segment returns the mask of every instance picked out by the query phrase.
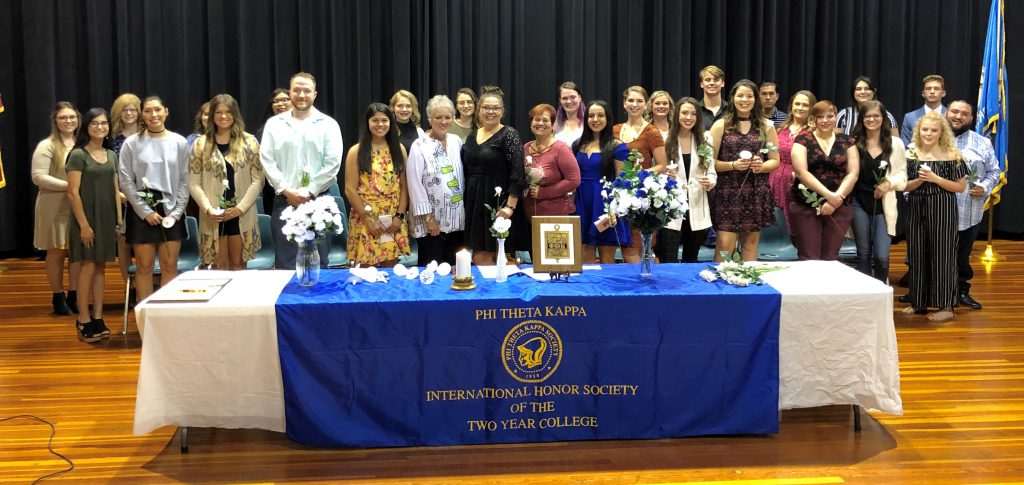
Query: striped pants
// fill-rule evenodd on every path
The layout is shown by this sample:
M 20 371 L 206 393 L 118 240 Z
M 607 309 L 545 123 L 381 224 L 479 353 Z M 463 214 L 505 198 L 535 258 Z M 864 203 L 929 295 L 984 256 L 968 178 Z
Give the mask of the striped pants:
M 912 306 L 916 308 L 952 308 L 957 300 L 957 267 L 956 260 L 958 236 L 957 225 L 957 211 L 955 194 L 944 191 L 937 194 L 920 194 L 911 191 L 908 204 L 909 213 L 907 229 L 908 253 L 909 264 L 912 269 L 909 280 Z

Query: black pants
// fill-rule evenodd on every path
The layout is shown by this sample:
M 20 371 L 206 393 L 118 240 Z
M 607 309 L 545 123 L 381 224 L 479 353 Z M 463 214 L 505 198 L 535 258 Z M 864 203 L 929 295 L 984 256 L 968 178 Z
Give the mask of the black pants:
M 971 286 L 970 281 L 974 275 L 973 269 L 970 263 L 970 257 L 974 243 L 980 230 L 981 224 L 979 221 L 979 224 L 958 232 L 957 255 L 956 254 L 958 290 L 961 293 L 968 293 Z
M 658 231 L 655 253 L 660 263 L 675 263 L 679 261 L 678 245 L 683 244 L 682 262 L 691 263 L 698 263 L 698 254 L 707 233 L 707 229 L 695 230 L 689 230 L 689 221 L 684 220 L 681 227 L 681 231 L 663 228 Z
M 417 245 L 418 259 L 417 265 L 421 267 L 427 266 L 431 261 L 435 261 L 439 263 L 446 262 L 451 265 L 455 265 L 455 253 L 464 246 L 464 231 L 456 231 L 451 233 L 441 233 L 437 236 L 432 236 L 428 235 L 420 238 L 416 238 Z

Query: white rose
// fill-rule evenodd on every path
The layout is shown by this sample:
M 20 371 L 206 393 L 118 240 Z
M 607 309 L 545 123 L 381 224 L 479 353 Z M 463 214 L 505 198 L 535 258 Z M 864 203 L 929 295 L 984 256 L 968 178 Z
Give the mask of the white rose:
M 502 192 L 502 188 L 500 186 L 496 186 L 495 189 L 495 195 L 499 197 Z
M 801 190 L 807 190 L 807 188 L 804 184 L 800 183 L 799 185 L 798 183 L 798 188 Z
M 146 177 L 142 177 L 141 180 L 143 187 L 148 188 L 149 186 L 149 182 L 147 178 Z
M 707 145 L 713 145 L 713 138 L 710 132 L 711 131 L 705 131 L 703 136 L 705 141 Z
M 744 160 L 750 159 L 752 158 L 752 154 L 750 151 L 744 150 L 740 152 L 739 157 Z
M 509 230 L 511 226 L 511 221 L 503 217 L 497 217 L 494 222 L 493 227 L 498 233 L 503 233 Z
M 881 160 L 879 166 L 880 169 L 886 169 L 888 165 L 888 162 L 885 160 Z
M 717 275 L 713 272 L 709 270 L 704 270 L 700 272 L 700 277 L 706 281 L 708 282 L 712 282 L 718 279 Z

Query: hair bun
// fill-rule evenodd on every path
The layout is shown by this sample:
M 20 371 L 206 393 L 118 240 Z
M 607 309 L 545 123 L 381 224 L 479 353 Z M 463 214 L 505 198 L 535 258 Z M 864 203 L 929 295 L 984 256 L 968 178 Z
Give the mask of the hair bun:
M 484 95 L 490 95 L 497 96 L 503 98 L 504 94 L 503 90 L 499 87 L 495 85 L 487 85 L 480 88 L 480 93 L 481 97 Z

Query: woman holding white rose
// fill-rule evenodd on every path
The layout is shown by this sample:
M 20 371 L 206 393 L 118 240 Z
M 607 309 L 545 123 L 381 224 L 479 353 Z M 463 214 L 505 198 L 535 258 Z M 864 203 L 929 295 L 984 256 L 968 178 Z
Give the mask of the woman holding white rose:
M 142 102 L 142 117 L 146 127 L 142 132 L 128 137 L 122 146 L 119 159 L 119 184 L 132 209 L 125 217 L 127 241 L 133 245 L 137 268 L 136 279 L 137 297 L 140 302 L 152 293 L 155 262 L 159 257 L 161 271 L 161 283 L 166 284 L 177 275 L 177 264 L 181 241 L 187 238 L 184 217 L 189 196 L 188 175 L 189 145 L 184 137 L 168 130 L 164 124 L 170 113 L 159 97 L 151 96 Z
M 691 97 L 682 97 L 677 103 L 676 117 L 672 117 L 666 144 L 669 176 L 674 176 L 687 191 L 689 209 L 681 220 L 671 221 L 658 232 L 658 244 L 655 252 L 661 263 L 679 262 L 678 248 L 681 242 L 683 247 L 682 262 L 693 263 L 698 262 L 698 254 L 711 223 L 708 192 L 712 190 L 717 182 L 717 177 L 711 145 L 710 134 L 705 134 L 697 100 Z
M 715 167 L 718 177 L 712 208 L 712 220 L 717 231 L 715 261 L 722 261 L 721 252 L 733 253 L 739 241 L 743 261 L 757 261 L 760 229 L 774 225 L 775 221 L 769 174 L 779 167 L 778 140 L 774 126 L 762 115 L 757 86 L 750 80 L 741 80 L 735 84 L 730 92 L 727 113 L 712 125 L 710 131 L 716 156 Z
M 265 178 L 259 155 L 259 145 L 255 137 L 246 132 L 237 101 L 231 95 L 219 94 L 210 101 L 211 122 L 207 125 L 207 131 L 194 142 L 189 167 L 189 186 L 192 197 L 199 206 L 200 257 L 205 264 L 214 265 L 219 269 L 242 270 L 262 246 L 255 203 L 262 190 Z
M 908 164 L 908 180 L 906 190 L 909 194 L 908 254 L 910 266 L 914 269 L 910 273 L 910 286 L 911 306 L 903 309 L 903 313 L 927 313 L 928 308 L 938 308 L 938 311 L 928 317 L 932 322 L 943 322 L 955 318 L 952 309 L 958 298 L 957 267 L 955 258 L 958 239 L 957 223 L 958 215 L 955 193 L 965 191 L 967 169 L 961 154 L 955 146 L 950 125 L 943 116 L 933 110 L 920 118 L 912 135 L 916 152 Z
M 792 232 L 800 260 L 836 260 L 844 238 L 853 218 L 852 200 L 850 196 L 859 175 L 859 156 L 854 138 L 835 131 L 836 107 L 831 101 L 823 100 L 816 103 L 810 110 L 815 129 L 811 132 L 801 132 L 795 139 L 791 154 L 792 164 L 798 183 L 792 190 L 790 208 L 792 219 Z
M 361 127 L 359 142 L 349 149 L 345 162 L 345 193 L 352 206 L 350 213 L 350 229 L 347 245 L 348 256 L 351 263 L 372 266 L 390 267 L 396 264 L 400 255 L 411 252 L 405 221 L 408 199 L 405 179 L 406 153 L 400 141 L 396 119 L 390 108 L 382 103 L 371 103 L 365 114 L 365 124 Z
M 530 250 L 530 233 L 523 210 L 517 207 L 525 186 L 523 145 L 519 133 L 515 128 L 502 124 L 504 110 L 503 93 L 498 87 L 483 87 L 480 94 L 478 110 L 479 127 L 470 133 L 462 150 L 462 158 L 465 176 L 466 211 L 465 232 L 466 245 L 473 253 L 473 263 L 479 265 L 494 265 L 497 260 L 497 241 L 491 230 L 493 223 L 492 212 L 485 204 L 495 211 L 494 216 L 510 220 L 504 249 L 509 252 Z
M 411 231 L 418 244 L 418 266 L 426 266 L 432 261 L 455 264 L 455 253 L 463 247 L 465 217 L 463 168 L 461 158 L 462 138 L 448 130 L 454 125 L 455 106 L 447 96 L 441 95 L 431 98 L 426 105 L 427 118 L 431 127 L 424 136 L 413 142 L 408 162 L 406 175 L 411 207 Z
M 897 216 L 896 192 L 904 189 L 907 181 L 905 149 L 901 139 L 890 134 L 892 130 L 884 106 L 879 101 L 871 100 L 860 105 L 861 115 L 854 130 L 854 136 L 860 159 L 860 173 L 854 188 L 853 207 L 853 230 L 856 242 L 858 261 L 857 270 L 887 283 L 889 272 L 889 256 L 891 237 L 895 235 Z

